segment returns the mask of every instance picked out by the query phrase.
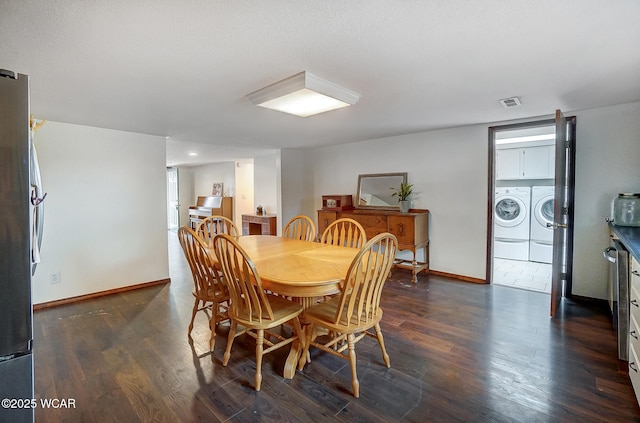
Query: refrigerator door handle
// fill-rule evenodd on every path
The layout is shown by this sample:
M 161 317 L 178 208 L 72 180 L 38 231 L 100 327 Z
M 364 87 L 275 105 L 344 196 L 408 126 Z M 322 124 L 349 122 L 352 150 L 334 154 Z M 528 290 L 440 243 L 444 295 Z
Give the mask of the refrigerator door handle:
M 45 199 L 47 195 L 47 193 L 45 193 L 42 197 L 38 197 L 37 192 L 37 186 L 32 184 L 32 186 L 34 189 L 32 192 L 31 200 L 31 204 L 34 206 L 39 206 Z
M 33 144 L 33 132 L 32 132 L 30 153 L 31 155 L 31 164 L 30 168 L 31 174 L 31 192 L 30 201 L 32 205 L 32 221 L 31 242 L 32 264 L 31 274 L 34 275 L 37 265 L 40 261 L 40 251 L 42 240 L 44 217 L 44 206 L 43 202 L 48 194 L 46 192 L 41 197 L 42 183 L 39 165 L 36 150 Z
M 610 247 L 612 246 L 608 247 L 603 251 L 603 255 L 605 259 L 612 263 L 616 263 L 616 257 L 614 252 L 614 255 L 608 254 L 613 251 L 617 253 L 617 251 L 615 247 Z

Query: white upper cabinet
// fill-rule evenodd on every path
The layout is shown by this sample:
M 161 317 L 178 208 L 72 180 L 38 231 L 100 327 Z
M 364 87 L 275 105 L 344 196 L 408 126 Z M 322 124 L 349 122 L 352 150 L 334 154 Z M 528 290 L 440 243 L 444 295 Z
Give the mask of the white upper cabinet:
M 555 147 L 551 145 L 540 146 L 500 149 L 496 151 L 496 180 L 521 179 L 545 179 L 554 178 L 555 164 Z
M 520 179 L 522 174 L 521 169 L 522 165 L 521 162 L 523 157 L 522 152 L 522 148 L 513 148 L 509 149 L 496 150 L 496 179 L 504 180 L 507 179 Z
M 523 165 L 522 170 L 523 178 L 531 178 L 535 179 L 554 178 L 555 164 L 554 160 L 555 156 L 554 146 L 541 146 L 539 147 L 529 147 L 523 148 Z

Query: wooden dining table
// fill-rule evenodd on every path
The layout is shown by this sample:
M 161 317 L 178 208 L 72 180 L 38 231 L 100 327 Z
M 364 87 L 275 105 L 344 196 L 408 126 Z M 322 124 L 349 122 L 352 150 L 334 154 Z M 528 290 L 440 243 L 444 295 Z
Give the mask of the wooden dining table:
M 238 243 L 247 253 L 253 262 L 262 281 L 263 288 L 283 296 L 291 297 L 300 302 L 305 309 L 314 304 L 316 298 L 339 293 L 341 281 L 345 278 L 348 268 L 360 249 L 328 245 L 315 242 L 298 240 L 268 235 L 249 235 L 238 237 Z M 285 363 L 284 377 L 290 379 L 294 376 L 298 361 L 302 352 L 302 342 L 297 342 L 292 345 L 290 353 Z

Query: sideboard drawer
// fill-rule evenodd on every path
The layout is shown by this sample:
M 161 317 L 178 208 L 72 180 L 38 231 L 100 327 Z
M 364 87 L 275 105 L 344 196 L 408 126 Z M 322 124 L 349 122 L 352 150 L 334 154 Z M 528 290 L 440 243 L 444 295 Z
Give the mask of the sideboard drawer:
M 352 219 L 356 221 L 362 225 L 366 233 L 367 239 L 370 239 L 383 232 L 387 232 L 387 216 L 381 215 L 366 215 L 350 214 L 341 217 L 347 217 Z

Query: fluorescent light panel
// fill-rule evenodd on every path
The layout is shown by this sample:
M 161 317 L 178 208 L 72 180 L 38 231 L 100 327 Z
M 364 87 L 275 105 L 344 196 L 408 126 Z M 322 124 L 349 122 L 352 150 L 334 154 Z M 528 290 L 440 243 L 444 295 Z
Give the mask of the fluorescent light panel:
M 295 115 L 302 117 L 306 117 L 349 106 L 354 104 L 359 100 L 360 95 L 352 91 L 320 78 L 307 72 L 302 72 L 247 95 L 250 100 L 254 105 Z
M 504 144 L 524 142 L 531 141 L 555 140 L 555 133 L 553 134 L 539 135 L 525 136 L 512 138 L 496 139 L 496 144 Z

